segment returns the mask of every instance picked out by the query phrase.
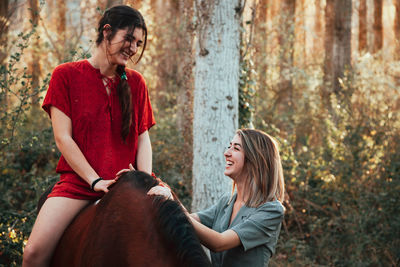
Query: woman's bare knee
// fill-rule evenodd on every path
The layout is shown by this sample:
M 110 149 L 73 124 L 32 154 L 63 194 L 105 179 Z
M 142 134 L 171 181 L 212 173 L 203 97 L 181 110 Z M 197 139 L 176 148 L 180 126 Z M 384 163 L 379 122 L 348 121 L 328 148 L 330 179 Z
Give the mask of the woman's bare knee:
M 45 256 L 42 252 L 41 254 L 41 249 L 33 245 L 28 244 L 24 249 L 23 258 L 23 267 L 36 266 L 43 266 L 48 265 L 48 259 L 46 259 L 46 254 Z
M 47 266 L 51 259 L 53 253 L 61 236 L 70 222 L 78 213 L 81 210 L 88 204 L 88 201 L 63 198 L 51 198 L 46 201 L 39 213 L 24 251 L 23 260 L 23 267 L 32 266 Z

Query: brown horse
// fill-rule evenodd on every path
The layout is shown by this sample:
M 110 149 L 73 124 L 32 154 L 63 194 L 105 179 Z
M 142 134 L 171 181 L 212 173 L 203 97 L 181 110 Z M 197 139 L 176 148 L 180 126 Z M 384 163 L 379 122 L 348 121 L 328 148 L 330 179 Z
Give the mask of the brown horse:
M 105 196 L 101 199 L 99 203 L 90 205 L 78 215 L 64 233 L 57 247 L 52 260 L 52 266 L 160 266 L 211 266 L 209 261 L 201 246 L 192 226 L 179 204 L 174 201 L 159 197 L 149 196 L 145 193 L 159 182 L 144 172 L 135 171 L 124 174 Z

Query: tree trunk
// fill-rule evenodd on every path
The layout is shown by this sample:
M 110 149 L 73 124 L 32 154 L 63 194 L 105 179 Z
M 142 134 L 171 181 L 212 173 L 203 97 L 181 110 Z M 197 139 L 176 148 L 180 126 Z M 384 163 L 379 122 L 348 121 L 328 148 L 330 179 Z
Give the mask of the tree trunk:
M 39 81 L 41 73 L 40 56 L 39 50 L 40 48 L 40 42 L 38 38 L 34 36 L 33 39 L 32 50 L 32 59 L 29 65 L 30 72 L 32 77 L 31 80 L 31 92 L 32 96 L 31 98 L 31 102 L 33 106 L 38 107 L 39 105 L 39 85 L 40 87 Z M 39 4 L 38 0 L 29 0 L 29 8 L 32 26 L 34 28 L 38 26 L 39 20 Z
M 322 92 L 322 96 L 324 100 L 329 102 L 329 96 L 331 92 L 330 87 L 337 94 L 340 90 L 339 78 L 342 78 L 344 74 L 344 70 L 350 66 L 351 60 L 351 19 L 352 5 L 351 0 L 340 0 L 342 1 L 327 0 L 327 3 L 325 11 L 326 20 L 325 41 L 325 52 L 324 75 L 324 88 Z
M 300 56 L 296 58 L 297 60 L 293 64 L 297 66 L 304 66 L 308 63 L 307 56 L 307 40 L 306 42 L 307 34 L 307 30 L 306 32 L 307 26 L 306 18 L 307 12 L 307 5 L 304 0 L 295 0 L 293 5 L 297 4 L 297 9 L 294 5 L 295 12 L 292 19 L 294 27 L 294 48 Z M 296 21 L 293 19 L 296 18 Z
M 315 36 L 313 39 L 313 58 L 321 58 L 319 57 L 323 44 L 322 39 L 323 41 L 323 36 L 322 19 L 323 19 L 322 15 L 321 0 L 315 0 Z
M 358 48 L 360 55 L 361 55 L 367 51 L 368 51 L 367 44 L 367 5 L 366 0 L 360 0 L 359 7 L 359 21 L 358 44 Z
M 395 42 L 395 58 L 398 60 L 400 60 L 400 0 L 394 0 L 395 10 L 394 30 Z
M 342 0 L 340 1 L 336 1 L 335 6 L 335 19 L 334 44 L 333 56 L 334 78 L 333 89 L 335 93 L 339 93 L 341 87 L 338 79 L 344 77 L 344 71 L 350 67 L 351 63 L 351 27 L 352 5 L 352 0 Z
M 61 1 L 57 4 L 58 16 L 58 17 L 56 21 L 57 22 L 57 26 L 58 42 L 60 45 L 60 49 L 61 53 L 60 54 L 62 58 L 59 59 L 61 62 L 65 60 L 66 56 L 66 53 L 70 52 L 66 50 L 67 39 L 66 36 L 66 1 Z
M 112 7 L 116 5 L 120 5 L 123 4 L 123 0 L 107 0 L 106 5 L 106 7 L 107 9 Z
M 294 21 L 296 2 L 295 0 L 281 0 L 281 27 L 279 35 L 280 55 L 280 77 L 278 97 L 277 103 L 279 107 L 284 108 L 288 105 L 291 106 L 293 102 L 293 88 L 291 74 L 293 63 L 294 39 L 295 39 L 294 32 Z
M 192 210 L 197 211 L 205 208 L 216 202 L 223 194 L 230 191 L 231 181 L 223 175 L 225 163 L 223 155 L 224 149 L 229 143 L 238 125 L 238 96 L 239 74 L 239 43 L 240 39 L 241 1 L 225 0 L 216 1 L 196 0 L 195 5 L 197 24 L 196 31 L 197 35 L 195 60 L 194 103 L 193 136 L 193 195 Z
M 179 0 L 178 7 L 178 27 L 183 30 L 178 31 L 178 41 L 176 46 L 177 52 L 177 61 L 178 65 L 177 72 L 177 83 L 179 91 L 177 95 L 177 126 L 183 137 L 184 141 L 182 149 L 182 161 L 181 174 L 186 184 L 190 184 L 191 181 L 193 160 L 193 127 L 192 129 L 193 121 L 193 76 L 194 58 L 192 50 L 194 35 L 194 31 L 192 22 L 193 14 L 193 1 Z
M 142 6 L 142 0 L 124 0 L 126 1 L 122 1 L 126 4 L 134 8 L 139 10 L 139 12 Z M 146 21 L 146 18 L 145 19 Z
M 258 75 L 257 84 L 259 98 L 255 100 L 262 100 L 266 98 L 267 91 L 267 87 L 268 55 L 268 42 L 269 38 L 267 26 L 268 2 L 268 0 L 261 0 L 257 6 L 257 10 L 255 22 L 255 34 L 256 38 L 254 39 L 255 53 L 254 59 L 255 65 L 256 70 Z M 258 109 L 262 110 L 263 106 L 256 104 L 255 107 L 255 112 L 256 114 Z
M 374 21 L 373 25 L 374 39 L 373 52 L 376 53 L 380 51 L 382 49 L 383 45 L 383 26 L 382 21 L 383 1 L 381 0 L 374 0 Z
M 4 0 L 0 2 L 0 42 L 1 46 L 0 51 L 0 67 L 4 62 L 7 56 L 8 38 L 8 24 L 9 20 L 8 11 L 8 0 Z
M 328 100 L 331 90 L 328 89 L 332 87 L 333 71 L 333 61 L 334 33 L 334 29 L 335 15 L 334 13 L 335 9 L 334 0 L 327 0 L 325 10 L 325 37 L 324 42 L 325 54 L 325 58 L 323 66 L 324 70 L 324 85 L 322 88 L 322 96 L 323 100 Z
M 9 30 L 8 24 L 9 20 L 8 7 L 9 5 L 8 0 L 0 1 L 0 59 L 0 69 L 6 69 L 7 67 L 6 60 L 8 52 L 8 28 Z M 0 88 L 0 111 L 3 115 L 3 110 L 7 110 L 8 106 L 8 93 L 6 88 Z M 0 71 L 0 79 L 3 84 L 7 79 L 7 71 Z

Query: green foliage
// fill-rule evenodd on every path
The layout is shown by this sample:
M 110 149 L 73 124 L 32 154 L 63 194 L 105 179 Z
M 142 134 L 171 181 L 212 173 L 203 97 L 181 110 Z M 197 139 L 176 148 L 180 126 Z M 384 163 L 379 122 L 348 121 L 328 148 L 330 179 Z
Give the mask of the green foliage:
M 28 71 L 27 67 L 21 67 L 23 53 L 29 45 L 30 40 L 36 36 L 34 27 L 32 31 L 19 35 L 19 41 L 14 43 L 17 51 L 10 56 L 8 62 L 1 66 L 0 73 L 0 131 L 1 135 L 0 152 L 0 251 L 0 265 L 15 266 L 21 264 L 23 246 L 29 234 L 36 216 L 36 201 L 40 194 L 49 183 L 55 179 L 48 174 L 53 173 L 55 161 L 58 156 L 55 147 L 50 124 L 44 113 L 38 110 L 39 94 L 45 90 L 49 80 L 49 74 L 43 81 L 41 86 L 35 87 L 32 80 L 32 76 Z
M 281 151 L 289 200 L 286 204 L 287 209 L 285 221 L 277 249 L 277 254 L 272 260 L 271 266 L 328 266 L 394 266 L 398 264 L 400 252 L 400 220 L 399 216 L 400 162 L 399 122 L 398 107 L 399 96 L 395 82 L 391 75 L 382 70 L 391 67 L 391 63 L 385 63 L 377 58 L 360 58 L 341 81 L 341 90 L 339 94 L 331 96 L 329 107 L 325 106 L 317 89 L 324 85 L 309 86 L 315 77 L 320 77 L 318 68 L 293 72 L 294 94 L 303 96 L 298 97 L 288 120 L 283 113 L 274 115 L 274 96 L 263 101 L 272 103 L 256 114 L 256 128 L 263 129 L 278 137 L 282 146 Z
M 169 184 L 185 207 L 190 207 L 191 201 L 191 169 L 186 166 L 183 166 L 187 160 L 186 155 L 192 151 L 183 151 L 184 144 L 184 139 L 182 135 L 182 131 L 179 131 L 176 126 L 176 114 L 169 114 L 170 116 L 162 117 L 164 116 L 158 116 L 157 124 L 150 132 L 151 136 L 153 153 L 153 172 L 164 181 Z

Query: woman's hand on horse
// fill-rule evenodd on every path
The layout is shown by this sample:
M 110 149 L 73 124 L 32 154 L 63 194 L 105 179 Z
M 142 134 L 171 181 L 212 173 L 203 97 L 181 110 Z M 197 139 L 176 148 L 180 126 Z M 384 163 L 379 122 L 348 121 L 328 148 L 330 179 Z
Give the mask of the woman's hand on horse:
M 153 186 L 147 193 L 147 195 L 158 195 L 163 196 L 168 199 L 173 199 L 172 193 L 171 192 L 169 188 L 161 186 Z
M 96 183 L 93 189 L 97 192 L 104 191 L 102 192 L 108 193 L 109 189 L 107 188 L 116 182 L 116 179 L 111 179 L 113 180 L 102 180 Z
M 125 173 L 131 171 L 135 171 L 135 169 L 131 163 L 129 165 L 129 169 L 123 169 L 119 171 L 118 172 L 116 175 L 115 181 L 116 180 L 117 180 Z

